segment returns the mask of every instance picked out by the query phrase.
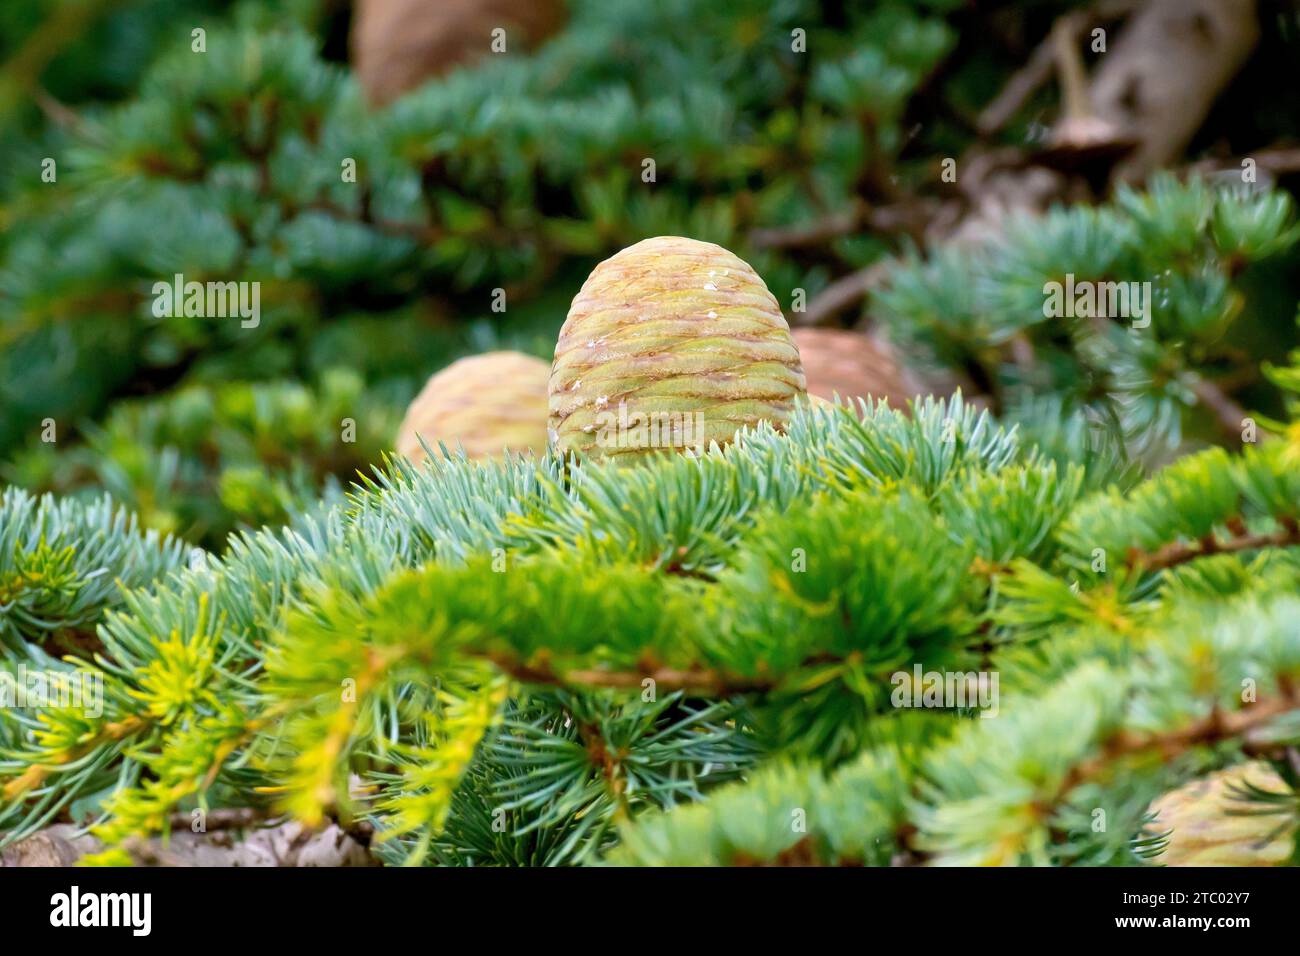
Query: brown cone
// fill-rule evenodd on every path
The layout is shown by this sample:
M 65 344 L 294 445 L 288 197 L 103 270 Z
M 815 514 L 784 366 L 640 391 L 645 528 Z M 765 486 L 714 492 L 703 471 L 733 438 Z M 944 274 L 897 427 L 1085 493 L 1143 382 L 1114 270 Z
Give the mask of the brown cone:
M 901 363 L 889 343 L 871 334 L 819 328 L 799 328 L 792 332 L 794 342 L 799 349 L 809 395 L 830 401 L 837 393 L 841 401 L 869 397 L 886 400 L 893 409 L 905 410 L 908 401 L 928 391 L 916 376 Z
M 352 58 L 359 81 L 373 105 L 383 105 L 430 78 L 442 75 L 459 65 L 471 63 L 491 53 L 492 31 L 499 27 L 506 31 L 507 53 L 533 47 L 559 29 L 565 17 L 564 0 L 356 0 L 350 41 Z
M 399 430 L 396 446 L 399 453 L 416 463 L 426 456 L 418 438 L 422 437 L 436 452 L 441 441 L 453 454 L 461 445 L 469 457 L 479 459 L 497 457 L 505 450 L 542 455 L 547 448 L 547 391 L 550 369 L 543 360 L 516 352 L 500 351 L 462 358 L 432 376 L 410 406 Z

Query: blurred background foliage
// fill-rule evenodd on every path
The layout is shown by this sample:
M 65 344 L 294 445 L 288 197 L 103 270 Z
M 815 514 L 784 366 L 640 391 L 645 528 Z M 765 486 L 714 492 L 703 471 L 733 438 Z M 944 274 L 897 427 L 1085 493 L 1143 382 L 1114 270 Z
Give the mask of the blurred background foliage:
M 1250 4 L 1259 37 L 1167 174 L 1122 185 L 1115 164 L 1131 146 L 1120 133 L 1080 143 L 1060 121 L 1078 112 L 1061 62 L 996 122 L 987 109 L 1042 58 L 1040 47 L 1062 22 L 1120 30 L 1135 4 L 969 3 L 958 0 L 667 0 L 656 3 L 567 0 L 556 32 L 527 49 L 516 32 L 503 55 L 488 53 L 489 33 L 509 4 L 495 4 L 462 61 L 429 63 L 429 79 L 382 108 L 369 102 L 348 60 L 357 11 L 341 0 L 81 0 L 6 0 L 0 21 L 0 479 L 36 490 L 113 495 L 153 526 L 215 548 L 236 528 L 282 522 L 343 488 L 391 448 L 402 410 L 427 376 L 461 354 L 510 347 L 548 358 L 570 300 L 595 262 L 644 236 L 678 233 L 727 245 L 755 265 L 794 324 L 844 325 L 892 338 L 937 391 L 957 386 L 1069 460 L 1103 440 L 1148 466 L 1202 443 L 1240 443 L 1232 424 L 1246 409 L 1279 414 L 1281 398 L 1259 363 L 1285 364 L 1296 339 L 1295 170 L 1285 159 L 1300 130 L 1292 89 L 1300 20 L 1292 2 Z M 1148 336 L 1112 322 L 1043 322 L 1041 285 L 1068 272 L 1099 280 L 1155 281 L 1162 306 Z M 260 282 L 261 323 L 244 329 L 237 318 L 155 318 L 150 288 L 178 273 L 187 280 Z M 1282 157 L 1241 190 L 1239 158 L 1264 149 Z M 995 191 L 990 166 L 1013 199 L 991 228 L 984 202 Z M 1098 67 L 1084 28 L 1077 45 L 1083 69 Z M 945 180 L 944 159 L 956 159 L 957 182 Z

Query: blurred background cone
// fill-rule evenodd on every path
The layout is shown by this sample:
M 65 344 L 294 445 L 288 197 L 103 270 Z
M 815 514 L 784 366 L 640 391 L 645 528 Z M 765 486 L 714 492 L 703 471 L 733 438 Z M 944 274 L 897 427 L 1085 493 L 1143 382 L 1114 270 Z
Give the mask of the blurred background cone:
M 410 406 L 401 425 L 396 443 L 397 451 L 415 463 L 425 458 L 420 437 L 436 452 L 440 441 L 452 453 L 461 445 L 470 458 L 489 458 L 500 456 L 506 448 L 513 452 L 543 454 L 547 447 L 547 413 L 550 366 L 538 358 L 511 351 L 498 351 L 462 358 L 432 376 Z
M 455 67 L 473 62 L 491 53 L 494 29 L 505 29 L 506 53 L 532 48 L 559 29 L 566 17 L 563 0 L 357 0 L 351 31 L 351 52 L 356 74 L 371 103 L 382 106 L 430 78 L 445 74 Z
M 842 401 L 864 397 L 886 400 L 893 409 L 906 410 L 908 400 L 930 391 L 915 374 L 903 365 L 888 342 L 874 335 L 837 329 L 797 328 L 791 334 L 799 350 L 809 395 L 829 401 L 837 394 Z

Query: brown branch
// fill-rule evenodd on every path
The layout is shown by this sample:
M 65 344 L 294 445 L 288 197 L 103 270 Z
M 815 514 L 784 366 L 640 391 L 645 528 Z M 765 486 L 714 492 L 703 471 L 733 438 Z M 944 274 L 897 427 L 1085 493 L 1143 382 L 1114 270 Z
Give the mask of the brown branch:
M 1242 432 L 1248 415 L 1245 409 L 1233 399 L 1216 383 L 1207 379 L 1197 377 L 1190 385 L 1200 404 L 1209 410 L 1223 433 L 1232 439 L 1235 445 L 1240 445 L 1242 441 Z
M 1036 47 L 1026 64 L 1014 73 L 1000 93 L 977 117 L 976 126 L 980 133 L 986 136 L 992 135 L 1006 125 L 1032 95 L 1051 78 L 1055 61 L 1053 48 L 1050 38 Z
M 797 248 L 819 245 L 827 241 L 850 233 L 859 228 L 863 220 L 863 204 L 857 204 L 848 211 L 827 216 L 809 223 L 752 229 L 748 235 L 748 243 L 758 249 L 781 248 Z
M 708 669 L 679 669 L 663 667 L 646 671 L 620 672 L 589 669 L 568 671 L 563 676 L 564 681 L 595 687 L 618 688 L 639 688 L 647 678 L 653 681 L 657 688 L 672 690 L 687 690 L 718 695 L 768 690 L 775 686 L 776 681 L 770 678 L 749 678 Z
M 943 208 L 944 203 L 933 198 L 911 197 L 900 201 L 882 205 L 873 205 L 864 201 L 856 201 L 849 210 L 795 225 L 754 228 L 747 234 L 748 243 L 758 249 L 793 249 L 817 246 L 837 238 L 865 229 L 880 233 L 904 233 L 918 241 L 924 238 L 925 230 Z
M 1048 39 L 1052 52 L 1061 91 L 1062 109 L 1062 122 L 1092 119 L 1093 111 L 1089 95 L 1086 72 L 1082 56 L 1078 48 L 1080 25 L 1078 18 L 1064 17 L 1057 21 Z
M 654 680 L 657 689 L 670 691 L 683 690 L 718 696 L 740 693 L 765 692 L 777 688 L 786 675 L 746 676 L 703 667 L 676 668 L 659 665 L 648 660 L 632 670 L 577 669 L 561 672 L 554 669 L 543 652 L 527 663 L 502 651 L 467 652 L 486 659 L 508 676 L 525 683 L 559 686 L 579 685 L 583 686 L 622 689 L 640 688 L 646 679 Z M 799 668 L 825 665 L 856 664 L 859 656 L 856 652 L 844 658 L 824 653 L 813 655 L 799 662 Z
M 794 314 L 792 324 L 800 326 L 816 326 L 828 324 L 835 316 L 861 302 L 871 290 L 882 282 L 890 267 L 885 260 L 881 260 L 868 267 L 832 282 L 808 304 L 805 312 Z
M 1210 533 L 1195 543 L 1173 542 L 1154 552 L 1146 553 L 1135 548 L 1130 550 L 1127 560 L 1129 566 L 1148 571 L 1165 570 L 1209 555 L 1255 550 L 1268 547 L 1287 547 L 1300 545 L 1300 523 L 1288 516 L 1278 519 L 1282 526 L 1278 531 L 1267 533 L 1249 533 L 1239 517 L 1229 520 L 1228 525 L 1234 536 L 1223 541 Z
M 74 134 L 98 145 L 103 145 L 105 141 L 102 135 L 94 129 L 75 111 L 49 93 L 44 87 L 38 83 L 33 85 L 31 92 L 36 105 L 42 110 L 50 121 Z
M 1279 146 L 1260 150 L 1243 156 L 1222 158 L 1210 157 L 1188 164 L 1185 168 L 1188 173 L 1203 175 L 1216 172 L 1229 171 L 1235 174 L 1241 174 L 1241 161 L 1248 158 L 1254 160 L 1257 168 L 1273 174 L 1285 174 L 1300 171 L 1300 147 L 1283 147 Z
M 1236 711 L 1226 712 L 1216 706 L 1205 718 L 1178 729 L 1161 733 L 1139 733 L 1129 730 L 1121 730 L 1106 741 L 1097 755 L 1076 765 L 1066 776 L 1058 792 L 1058 799 L 1063 798 L 1076 787 L 1104 776 L 1112 763 L 1129 756 L 1155 751 L 1167 762 L 1196 746 L 1209 745 L 1225 740 L 1248 737 L 1250 732 L 1285 714 L 1300 709 L 1300 692 L 1288 682 L 1281 682 L 1281 695 Z
M 219 808 L 208 811 L 203 819 L 204 830 L 199 832 L 210 832 L 224 830 L 240 830 L 262 825 L 277 825 L 284 822 L 284 816 L 260 808 L 243 807 L 239 808 Z M 169 826 L 174 829 L 191 830 L 193 821 L 192 812 L 180 812 L 172 813 Z
M 646 678 L 654 681 L 656 688 L 670 691 L 687 690 L 716 695 L 771 690 L 778 682 L 773 678 L 750 678 L 705 668 L 683 669 L 659 666 L 627 671 L 616 671 L 591 668 L 557 672 L 545 661 L 524 662 L 501 652 L 487 652 L 482 655 L 510 677 L 525 683 L 563 686 L 576 684 L 591 687 L 632 689 L 641 687 Z
M 1056 38 L 1063 34 L 1074 38 L 1087 26 L 1117 19 L 1132 11 L 1137 0 L 1111 0 L 1095 4 L 1091 8 L 1072 11 L 1064 15 L 1057 21 L 1044 39 L 1034 50 L 1026 64 L 1013 74 L 997 97 L 981 112 L 976 122 L 979 132 L 988 137 L 1003 128 L 1037 90 L 1051 79 L 1056 63 Z

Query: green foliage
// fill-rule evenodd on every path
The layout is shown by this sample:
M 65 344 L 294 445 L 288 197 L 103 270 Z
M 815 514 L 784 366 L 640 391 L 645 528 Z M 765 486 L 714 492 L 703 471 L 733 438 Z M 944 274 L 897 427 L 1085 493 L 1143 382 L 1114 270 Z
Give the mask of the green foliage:
M 382 456 L 398 426 L 392 406 L 365 394 L 360 376 L 338 369 L 326 375 L 316 390 L 294 384 L 231 383 L 189 386 L 167 394 L 164 399 L 118 403 L 103 428 L 90 428 L 84 445 L 61 453 L 53 443 L 34 442 L 7 470 L 16 484 L 67 493 L 86 485 L 106 489 L 116 500 L 126 503 L 147 524 L 214 547 L 222 545 L 235 528 L 285 523 L 326 496 L 336 501 L 343 499 L 340 480 L 354 479 Z
M 1133 452 L 1161 462 L 1186 436 L 1240 445 L 1243 422 L 1216 421 L 1196 395 L 1201 379 L 1216 380 L 1242 359 L 1230 341 L 1241 336 L 1249 266 L 1292 251 L 1300 235 L 1291 197 L 1287 193 L 1213 188 L 1196 179 L 1181 183 L 1168 174 L 1156 177 L 1144 193 L 1125 188 L 1108 205 L 1058 207 L 1042 218 L 1020 218 L 992 241 L 939 248 L 927 261 L 914 257 L 892 272 L 887 286 L 874 297 L 879 313 L 905 348 L 942 367 L 964 369 L 989 386 L 996 408 L 1010 420 L 1023 420 L 1037 430 L 1074 413 L 1104 427 Z M 1048 283 L 1059 283 L 1069 297 L 1067 277 L 1080 289 L 1108 283 L 1150 283 L 1145 315 L 1122 313 L 1126 299 L 1098 303 L 1094 314 L 1047 315 Z M 1278 393 L 1263 397 L 1276 406 Z
M 572 0 L 567 28 L 531 55 L 497 56 L 416 90 L 384 111 L 368 111 L 350 74 L 320 52 L 336 43 L 337 11 L 317 0 L 239 2 L 225 19 L 188 0 L 159 28 L 154 2 L 92 8 L 106 26 L 90 42 L 86 24 L 59 21 L 45 78 L 53 94 L 85 111 L 74 124 L 37 123 L 38 108 L 13 96 L 31 77 L 0 77 L 0 103 L 15 106 L 8 134 L 0 129 L 4 234 L 0 249 L 0 476 L 37 492 L 106 488 L 148 525 L 218 550 L 233 529 L 282 522 L 377 459 L 404 404 L 427 375 L 466 351 L 509 344 L 546 356 L 573 291 L 597 259 L 646 236 L 674 233 L 722 242 L 752 262 L 784 306 L 800 288 L 812 299 L 834 279 L 908 248 L 909 236 L 859 229 L 794 248 L 759 240 L 761 232 L 811 225 L 943 190 L 933 156 L 956 155 L 970 138 L 944 116 L 968 107 L 970 79 L 958 40 L 959 4 L 912 0 L 841 9 L 803 0 L 676 1 L 652 5 Z M 1100 210 L 1077 207 L 1016 224 L 986 248 L 938 248 L 928 260 L 896 268 L 873 304 L 913 361 L 964 373 L 1005 419 L 1019 421 L 1057 462 L 1081 428 L 1100 455 L 1086 466 L 1094 488 L 1134 457 L 1159 462 L 1186 437 L 1235 445 L 1234 430 L 1206 415 L 1196 391 L 1240 359 L 1223 334 L 1257 320 L 1247 291 L 1256 263 L 1292 254 L 1297 234 L 1289 196 L 1276 190 L 1242 195 L 1159 177 L 1145 193 L 1126 191 Z M 1071 272 L 1084 281 L 1152 281 L 1157 299 L 1152 326 L 1135 335 L 1120 321 L 1044 320 L 1042 286 Z M 153 315 L 153 284 L 180 275 L 187 280 L 260 282 L 261 320 L 251 329 L 230 318 Z M 288 406 L 306 403 L 358 420 L 357 444 L 340 446 L 334 417 L 303 430 Z M 24 0 L 11 13 L 16 44 L 45 11 L 43 4 Z M 342 366 L 361 376 L 362 404 L 331 377 Z M 193 53 L 188 24 L 203 20 L 207 52 Z M 55 184 L 34 175 L 45 155 L 59 161 Z M 256 425 L 231 406 L 272 406 Z M 1263 388 L 1250 396 L 1273 415 L 1276 395 Z M 507 292 L 507 315 L 490 312 L 495 289 Z M 808 55 L 791 50 L 793 30 L 805 30 Z M 656 160 L 656 182 L 641 181 L 643 159 Z M 272 454 L 259 431 L 269 423 L 278 437 Z M 990 52 L 980 69 L 1011 69 Z M 40 440 L 52 418 L 59 444 Z M 916 123 L 919 107 L 946 118 Z
M 1247 754 L 1273 760 L 1290 791 L 1245 797 L 1293 826 L 1299 725 L 1300 351 L 1241 398 L 1229 372 L 1297 346 L 1293 326 L 1260 338 L 1262 290 L 1281 296 L 1300 233 L 1289 196 L 1161 176 L 1106 203 L 1012 222 L 997 239 L 893 262 L 870 304 L 908 355 L 972 382 L 980 402 L 921 400 L 905 415 L 876 404 L 800 411 L 783 434 L 764 426 L 702 455 L 654 457 L 631 469 L 549 457 L 477 463 L 449 455 L 418 469 L 385 457 L 401 408 L 427 374 L 462 352 L 510 345 L 545 356 L 573 292 L 597 259 L 646 236 L 677 233 L 724 243 L 753 263 L 782 304 L 908 249 L 910 239 L 863 225 L 939 185 L 933 156 L 958 155 L 970 137 L 949 117 L 971 107 L 957 26 L 973 16 L 956 2 L 572 2 L 570 26 L 534 54 L 491 57 L 372 113 L 347 72 L 321 56 L 329 4 L 244 2 L 210 25 L 199 68 L 187 30 L 127 30 L 158 11 L 149 1 L 105 16 L 103 37 L 64 36 L 43 80 L 78 112 L 56 128 L 27 103 L 0 125 L 0 476 L 59 499 L 8 489 L 0 500 L 0 696 L 25 672 L 101 687 L 93 707 L 58 699 L 0 706 L 0 845 L 62 819 L 90 826 L 109 848 L 96 863 L 128 863 L 137 836 L 166 833 L 188 810 L 226 807 L 374 830 L 373 851 L 388 864 L 1142 864 L 1159 840 L 1147 821 L 1152 796 Z M 1082 282 L 1151 282 L 1150 326 L 1120 316 L 1048 317 L 1045 287 L 1070 275 Z M 153 313 L 154 282 L 259 282 L 259 321 Z M 43 4 L 22 0 L 2 14 L 5 54 L 20 52 Z M 786 244 L 770 235 L 848 220 L 826 241 Z M 0 108 L 37 78 L 1 74 Z M 45 155 L 59 158 L 57 184 L 33 177 Z M 806 29 L 810 57 L 790 49 L 793 29 Z M 496 289 L 507 292 L 508 316 L 489 313 Z
M 22 656 L 31 645 L 48 647 L 55 654 L 81 646 L 84 639 L 94 640 L 94 628 L 106 610 L 122 604 L 122 589 L 143 587 L 181 567 L 183 547 L 174 539 L 140 529 L 136 518 L 104 496 L 83 505 L 47 496 L 36 498 L 12 487 L 0 495 L 0 644 L 10 654 Z
M 1292 500 L 1246 493 L 1288 475 L 1289 444 L 1274 441 L 1239 457 L 1208 451 L 1146 481 L 1127 499 L 1083 491 L 1081 471 L 1042 461 L 964 405 L 927 402 L 907 416 L 883 408 L 800 410 L 786 436 L 764 427 L 704 456 L 655 458 L 635 469 L 574 462 L 568 480 L 552 460 L 482 464 L 454 458 L 381 472 L 346 505 L 304 518 L 297 529 L 240 534 L 230 549 L 125 592 L 100 621 L 101 655 L 72 664 L 105 678 L 102 714 L 61 706 L 5 712 L 2 824 L 12 840 L 75 804 L 112 847 L 138 833 L 165 832 L 174 814 L 193 806 L 247 805 L 309 821 L 369 821 L 382 859 L 413 864 L 887 862 L 1140 863 L 1147 802 L 1163 788 L 1260 746 L 1281 756 L 1300 734 L 1300 645 L 1285 581 L 1297 581 Z M 964 681 L 962 698 L 928 701 L 916 675 L 933 671 Z M 1094 541 L 1115 555 L 1105 570 L 1077 569 L 1079 548 Z M 701 487 L 723 489 L 729 520 L 721 522 Z M 975 686 L 1001 677 L 1000 694 L 988 700 Z M 1094 831 L 1090 815 L 1100 807 L 1110 822 Z

